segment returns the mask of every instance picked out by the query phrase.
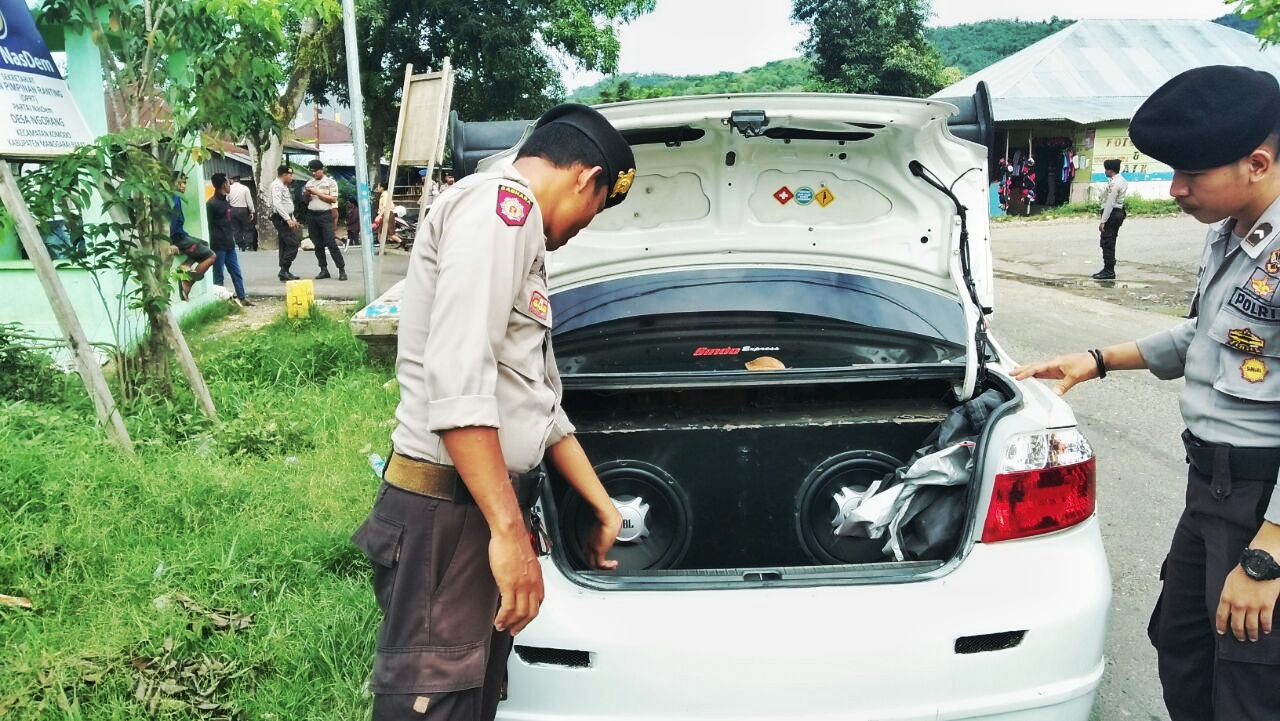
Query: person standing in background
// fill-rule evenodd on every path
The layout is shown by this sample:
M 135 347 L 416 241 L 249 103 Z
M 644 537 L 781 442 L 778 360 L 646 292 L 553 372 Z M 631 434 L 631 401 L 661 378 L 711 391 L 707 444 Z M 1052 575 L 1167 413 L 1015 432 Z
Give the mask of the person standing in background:
M 271 204 L 271 221 L 278 235 L 280 271 L 277 278 L 281 281 L 298 280 L 299 277 L 291 273 L 290 268 L 296 257 L 301 243 L 298 232 L 300 225 L 294 216 L 294 205 L 292 192 L 293 170 L 285 164 L 278 167 L 276 179 L 271 182 L 269 189 L 269 196 Z
M 334 179 L 326 175 L 324 163 L 319 158 L 311 160 L 308 165 L 313 177 L 306 184 L 303 191 L 307 206 L 307 221 L 308 231 L 314 246 L 319 269 L 316 279 L 327 279 L 332 277 L 329 272 L 325 251 L 328 250 L 339 272 L 338 279 L 344 281 L 348 279 L 343 256 L 336 243 L 335 228 L 335 220 L 339 191 L 337 183 Z
M 227 200 L 231 208 L 231 218 L 234 235 L 235 246 L 242 251 L 252 250 L 257 251 L 258 247 L 254 225 L 255 209 L 251 191 L 247 186 L 240 182 L 240 176 L 230 176 L 230 189 Z
M 222 286 L 224 282 L 224 267 L 231 276 L 237 304 L 243 307 L 255 305 L 247 298 L 238 258 L 233 221 L 233 209 L 228 200 L 231 185 L 224 173 L 215 173 L 211 179 L 214 193 L 206 203 L 206 213 L 210 234 L 210 244 L 216 257 L 213 267 L 213 279 L 215 285 Z
M 1105 159 L 1104 164 L 1104 172 L 1108 180 L 1103 198 L 1099 228 L 1103 262 L 1103 268 L 1091 276 L 1098 280 L 1110 280 L 1115 278 L 1115 251 L 1118 232 L 1126 217 L 1125 204 L 1128 188 L 1128 181 L 1120 174 L 1121 164 L 1120 159 Z

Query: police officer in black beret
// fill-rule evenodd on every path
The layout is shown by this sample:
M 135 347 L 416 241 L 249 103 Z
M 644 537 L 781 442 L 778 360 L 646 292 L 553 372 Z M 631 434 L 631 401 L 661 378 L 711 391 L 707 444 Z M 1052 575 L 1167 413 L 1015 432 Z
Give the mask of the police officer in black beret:
M 544 457 L 592 507 L 598 522 L 582 550 L 595 569 L 617 568 L 606 556 L 623 522 L 574 434 L 561 404 L 562 391 L 551 344 L 552 312 L 545 268 L 545 254 L 564 245 L 604 209 L 624 202 L 636 173 L 629 143 L 595 109 L 568 103 L 544 114 L 510 165 L 463 178 L 435 201 L 414 242 L 401 303 L 396 372 L 401 394 L 391 454 L 373 510 L 353 539 L 374 563 L 374 593 L 383 612 L 372 679 L 375 719 L 474 721 L 494 718 L 512 638 L 537 616 L 544 593 L 540 562 L 530 542 L 530 505 L 536 500 Z
M 1105 377 L 1108 371 L 1145 368 L 1161 379 L 1185 378 L 1180 407 L 1186 427 L 1183 440 L 1189 467 L 1185 507 L 1160 574 L 1164 584 L 1148 629 L 1157 653 L 1165 700 L 1172 721 L 1239 721 L 1280 719 L 1280 632 L 1274 632 L 1280 580 L 1280 496 L 1275 491 L 1280 462 L 1280 231 L 1280 89 L 1274 76 L 1245 67 L 1211 66 L 1185 71 L 1161 87 L 1136 111 L 1129 133 L 1137 149 L 1174 168 L 1170 193 L 1185 213 L 1211 224 L 1188 321 L 1173 329 L 1129 343 L 1051 358 L 1015 370 L 1015 378 L 1057 378 L 1059 394 L 1083 380 Z

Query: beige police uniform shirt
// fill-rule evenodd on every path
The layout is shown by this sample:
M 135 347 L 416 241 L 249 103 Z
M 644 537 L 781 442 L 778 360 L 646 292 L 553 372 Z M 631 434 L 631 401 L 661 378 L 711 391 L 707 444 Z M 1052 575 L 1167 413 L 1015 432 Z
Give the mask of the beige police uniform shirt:
M 401 395 L 396 414 L 399 423 L 392 435 L 395 450 L 408 456 L 453 466 L 439 432 L 464 427 L 496 427 L 508 470 L 527 472 L 542 460 L 545 449 L 574 431 L 561 406 L 562 388 L 550 342 L 552 319 L 545 269 L 545 243 L 541 215 L 527 182 L 510 164 L 497 172 L 467 176 L 436 202 L 416 235 L 401 302 L 396 371 Z
M 308 210 L 317 212 L 329 210 L 337 207 L 337 200 L 339 192 L 337 182 L 331 177 L 326 175 L 318 179 L 312 178 L 307 181 L 304 188 L 335 198 L 332 202 L 322 200 L 318 197 L 313 195 L 309 197 L 307 204 Z

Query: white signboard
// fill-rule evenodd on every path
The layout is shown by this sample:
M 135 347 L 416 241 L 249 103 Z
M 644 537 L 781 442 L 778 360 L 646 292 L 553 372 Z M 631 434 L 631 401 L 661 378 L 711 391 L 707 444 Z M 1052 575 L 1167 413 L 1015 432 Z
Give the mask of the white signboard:
M 61 155 L 80 145 L 90 142 L 93 137 L 56 66 L 24 0 L 0 0 L 0 158 L 37 158 Z

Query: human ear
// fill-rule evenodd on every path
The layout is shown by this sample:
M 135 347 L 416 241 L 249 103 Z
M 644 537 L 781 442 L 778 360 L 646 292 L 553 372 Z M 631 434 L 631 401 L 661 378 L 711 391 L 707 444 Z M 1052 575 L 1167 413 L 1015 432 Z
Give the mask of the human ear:
M 1261 177 L 1271 170 L 1275 164 L 1275 150 L 1269 145 L 1262 145 L 1253 151 L 1247 159 L 1249 174 L 1255 177 Z
M 597 177 L 604 172 L 602 166 L 595 166 L 587 167 L 583 166 L 577 176 L 575 184 L 575 189 L 582 191 L 594 192 Z

